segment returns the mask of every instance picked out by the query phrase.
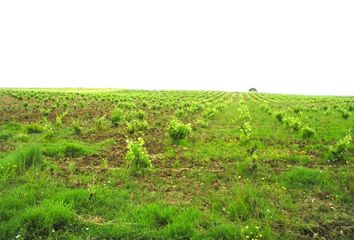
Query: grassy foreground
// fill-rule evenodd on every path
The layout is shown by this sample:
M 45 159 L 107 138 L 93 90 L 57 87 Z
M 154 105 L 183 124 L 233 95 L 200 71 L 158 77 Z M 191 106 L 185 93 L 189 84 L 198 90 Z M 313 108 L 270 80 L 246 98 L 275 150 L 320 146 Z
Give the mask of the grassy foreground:
M 351 239 L 354 235 L 354 149 L 352 135 L 354 124 L 354 97 L 316 97 L 246 93 L 234 93 L 191 91 L 154 91 L 66 89 L 0 89 L 0 239 L 246 239 Z

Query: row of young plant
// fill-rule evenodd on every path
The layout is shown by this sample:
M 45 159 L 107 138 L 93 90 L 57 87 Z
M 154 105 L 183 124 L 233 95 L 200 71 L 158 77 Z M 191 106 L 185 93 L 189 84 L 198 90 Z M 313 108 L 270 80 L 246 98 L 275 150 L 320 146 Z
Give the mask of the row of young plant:
M 235 165 L 235 169 L 239 178 L 246 178 L 254 176 L 257 174 L 258 162 L 257 164 L 258 159 L 257 152 L 258 148 L 256 140 L 252 140 L 252 125 L 251 127 L 252 116 L 247 105 L 246 104 L 245 99 L 251 102 L 255 99 L 246 95 L 242 95 L 239 102 L 239 106 L 237 110 L 237 117 L 235 118 L 235 122 L 240 132 L 239 139 L 240 140 L 238 144 L 242 146 L 238 147 L 239 152 L 242 148 L 242 161 L 238 161 Z
M 293 109 L 296 114 L 300 114 L 302 112 L 321 112 L 327 115 L 339 116 L 344 119 L 350 119 L 353 111 L 354 111 L 354 102 L 353 98 L 347 97 L 337 98 L 331 97 L 315 97 L 291 95 L 281 96 L 283 95 L 258 94 L 250 94 L 252 99 L 257 100 L 257 102 L 261 102 L 266 103 L 272 102 L 272 105 L 294 105 Z
M 139 174 L 151 168 L 152 168 L 152 162 L 147 150 L 144 146 L 145 142 L 141 137 L 136 140 L 127 140 L 127 152 L 125 156 L 127 163 L 128 168 L 130 169 L 133 174 Z M 168 124 L 167 129 L 167 133 L 173 144 L 178 144 L 181 140 L 185 139 L 189 136 L 192 131 L 192 124 L 190 123 L 185 124 L 181 120 L 177 118 L 182 116 L 175 115 Z M 225 105 L 218 105 L 213 108 L 208 108 L 201 114 L 203 123 L 205 122 L 202 127 L 206 127 L 206 122 L 214 117 L 216 113 L 220 111 L 225 108 Z M 200 121 L 200 119 L 196 120 L 196 125 L 198 125 L 198 120 Z
M 11 90 L 5 91 L 0 89 L 0 96 L 8 96 L 14 98 L 23 102 L 23 106 L 28 109 L 31 104 L 31 108 L 36 108 L 40 105 L 46 108 L 49 107 L 58 108 L 59 106 L 68 107 L 68 102 L 80 102 L 80 105 L 89 105 L 96 101 L 100 102 L 100 105 L 111 105 L 113 104 L 123 108 L 136 107 L 154 107 L 153 104 L 158 104 L 162 107 L 177 106 L 181 103 L 200 102 L 214 100 L 221 97 L 223 93 L 217 92 L 195 92 L 183 91 L 175 92 L 157 91 L 118 91 L 111 93 L 99 92 L 101 93 L 83 93 L 77 92 L 73 93 L 63 92 L 54 92 L 50 90 L 46 91 Z
M 274 112 L 270 109 L 269 105 L 263 103 L 261 106 L 262 110 L 270 115 L 274 116 L 279 123 L 284 125 L 295 132 L 300 132 L 303 139 L 308 140 L 315 136 L 316 132 L 313 128 L 304 125 L 298 117 L 288 116 L 282 111 Z M 329 146 L 328 151 L 327 157 L 329 162 L 333 162 L 344 161 L 344 156 L 349 150 L 351 146 L 352 142 L 352 136 L 351 129 L 349 129 L 344 137 L 340 139 L 335 143 L 331 146 Z M 294 112 L 299 113 L 295 107 Z
M 104 115 L 109 115 L 113 105 L 124 111 L 165 111 L 168 109 L 177 109 L 174 114 L 178 117 L 188 118 L 188 115 L 192 116 L 197 113 L 210 111 L 213 106 L 222 104 L 223 93 L 217 92 L 193 92 L 193 94 L 187 91 L 182 92 L 148 91 L 118 91 L 114 93 L 101 93 L 97 94 L 83 93 L 78 93 L 56 92 L 54 97 L 52 91 L 12 91 L 6 92 L 0 90 L 0 95 L 15 97 L 22 100 L 19 102 L 5 104 L 1 107 L 8 115 L 14 117 L 20 115 L 17 111 L 23 111 L 27 115 L 31 115 L 30 119 L 35 119 L 39 120 L 43 117 L 47 117 L 53 121 L 62 112 L 67 112 L 67 119 L 77 118 L 77 120 L 84 119 L 91 120 L 93 117 L 100 118 Z M 42 97 L 31 98 L 38 95 Z M 202 121 L 199 125 L 203 125 Z M 21 105 L 24 108 L 21 110 Z M 25 100 L 23 96 L 26 96 Z
M 100 131 L 107 129 L 110 121 L 110 127 L 118 127 L 124 125 L 126 125 L 128 133 L 142 132 L 148 129 L 148 124 L 146 120 L 147 115 L 145 111 L 137 110 L 124 111 L 119 108 L 115 108 L 109 116 L 105 115 L 101 117 L 93 119 L 93 121 L 95 128 Z M 48 141 L 53 138 L 59 129 L 64 129 L 69 122 L 74 134 L 79 135 L 84 131 L 83 122 L 81 122 L 79 118 L 73 119 L 70 123 L 68 119 L 68 111 L 59 113 L 51 122 L 45 114 L 40 122 L 35 122 L 25 125 L 25 134 L 21 134 L 21 139 L 16 139 L 25 142 L 30 139 L 27 134 L 43 134 Z M 177 143 L 188 136 L 192 130 L 192 123 L 184 124 L 181 120 L 174 116 L 168 124 L 167 132 L 174 143 Z M 200 108 L 205 110 L 201 112 L 201 119 L 205 122 L 212 118 L 217 112 L 222 110 L 225 106 L 225 104 L 214 100 L 214 102 L 206 101 L 208 107 Z M 198 126 L 198 119 L 194 126 Z M 212 104 L 218 104 L 214 107 Z M 206 127 L 205 123 L 202 127 Z

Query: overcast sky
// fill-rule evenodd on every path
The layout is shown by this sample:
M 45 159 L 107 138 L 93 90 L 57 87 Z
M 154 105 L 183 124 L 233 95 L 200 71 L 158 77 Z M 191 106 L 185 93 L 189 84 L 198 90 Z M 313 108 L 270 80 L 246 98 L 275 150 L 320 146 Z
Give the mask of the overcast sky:
M 246 91 L 252 86 L 264 92 L 309 94 L 354 95 L 354 1 L 333 0 L 261 1 L 180 0 L 176 1 L 163 0 L 123 1 L 48 1 L 22 1 L 11 0 L 0 2 L 0 87 L 87 87 L 151 89 L 204 89 L 238 91 Z

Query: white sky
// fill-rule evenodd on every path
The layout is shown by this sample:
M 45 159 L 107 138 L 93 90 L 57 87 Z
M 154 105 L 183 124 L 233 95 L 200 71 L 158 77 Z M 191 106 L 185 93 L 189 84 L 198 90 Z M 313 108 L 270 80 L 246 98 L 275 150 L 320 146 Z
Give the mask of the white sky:
M 259 91 L 270 92 L 310 94 L 354 95 L 354 1 L 333 0 L 259 1 L 183 0 L 173 1 L 165 0 L 157 1 L 149 0 L 137 1 L 133 0 L 121 1 L 68 1 L 2 0 L 0 4 L 0 87 L 107 87 L 149 89 L 207 89 L 237 91 L 246 91 L 251 87 L 256 87 Z

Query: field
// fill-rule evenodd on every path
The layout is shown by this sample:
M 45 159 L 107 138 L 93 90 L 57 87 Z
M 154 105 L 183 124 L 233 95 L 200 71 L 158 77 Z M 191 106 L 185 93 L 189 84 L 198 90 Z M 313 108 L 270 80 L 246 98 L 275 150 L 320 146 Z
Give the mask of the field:
M 106 89 L 0 89 L 0 239 L 246 239 L 352 239 L 354 235 L 354 149 L 352 135 L 354 124 L 354 97 L 329 97 L 195 91 L 149 91 Z

